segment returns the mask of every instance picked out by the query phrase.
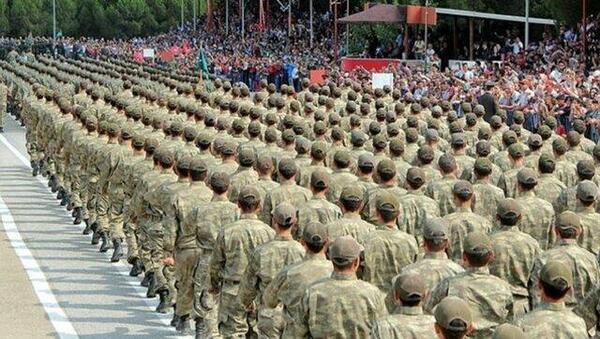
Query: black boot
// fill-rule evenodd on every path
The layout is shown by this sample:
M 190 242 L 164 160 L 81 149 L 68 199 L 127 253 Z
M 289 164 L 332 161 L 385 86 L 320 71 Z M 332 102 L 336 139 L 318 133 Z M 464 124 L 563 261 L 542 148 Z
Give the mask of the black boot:
M 152 273 L 152 275 L 149 280 L 148 284 L 147 295 L 146 293 L 147 298 L 155 298 L 156 296 L 156 278 L 154 273 Z
M 67 206 L 69 204 L 70 200 L 68 196 L 68 195 L 65 190 L 61 188 L 62 192 L 62 196 L 60 204 L 62 206 Z
M 149 287 L 149 284 L 151 280 L 154 273 L 152 272 L 146 272 L 143 279 L 140 284 L 141 286 L 145 287 Z
M 74 216 L 75 218 L 73 222 L 74 225 L 78 225 L 81 224 L 82 220 L 82 216 L 81 207 L 75 207 L 74 210 Z M 87 229 L 87 225 L 86 223 L 86 227 Z
M 108 232 L 102 232 L 100 235 L 101 247 L 100 245 L 99 252 L 106 253 L 110 247 L 110 242 L 108 236 Z
M 36 177 L 37 176 L 39 171 L 38 162 L 34 161 L 31 161 L 32 172 L 32 176 Z
M 195 321 L 195 339 L 201 339 L 205 338 L 205 328 L 204 321 L 200 318 L 196 318 Z
M 170 326 L 178 328 L 177 327 L 181 319 L 180 316 L 177 315 L 175 309 L 174 310 L 174 311 L 172 319 L 170 323 Z
M 89 219 L 84 219 L 84 220 L 86 226 L 83 231 L 82 234 L 85 235 L 89 235 L 92 231 L 92 223 L 90 223 Z
M 156 308 L 156 312 L 159 313 L 166 314 L 168 311 L 169 306 L 168 304 L 168 300 L 169 292 L 167 289 L 163 289 L 159 291 L 158 292 L 160 300 L 159 304 Z
M 73 217 L 75 217 L 74 208 L 72 201 L 69 199 L 68 198 L 69 202 L 67 205 L 67 211 L 73 211 L 72 216 Z
M 176 327 L 177 332 L 181 335 L 186 335 L 184 336 L 190 335 L 192 334 L 191 323 L 191 319 L 190 321 L 189 315 L 184 315 L 180 317 L 179 322 Z
M 99 226 L 97 222 L 94 222 L 91 227 L 92 231 L 93 231 L 93 235 L 91 240 L 91 244 L 93 245 L 97 245 L 98 244 L 100 239 L 100 235 Z
M 57 190 L 58 194 L 57 192 L 56 199 L 58 200 L 62 200 L 64 195 L 64 191 L 59 187 Z
M 129 273 L 130 276 L 139 276 L 144 270 L 143 264 L 139 258 L 134 258 L 133 260 L 132 267 Z
M 123 255 L 122 244 L 122 239 L 116 239 L 114 240 L 113 241 L 113 247 L 114 249 L 113 254 L 110 261 L 113 262 L 119 262 Z
M 58 184 L 57 179 L 55 175 L 51 175 L 50 177 L 49 184 L 50 189 L 51 187 L 51 192 L 54 193 L 56 193 L 58 190 Z

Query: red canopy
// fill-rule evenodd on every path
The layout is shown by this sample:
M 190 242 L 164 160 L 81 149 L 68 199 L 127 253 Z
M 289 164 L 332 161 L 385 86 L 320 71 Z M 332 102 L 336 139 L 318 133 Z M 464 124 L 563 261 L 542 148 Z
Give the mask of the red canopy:
M 338 22 L 343 23 L 355 24 L 364 23 L 386 23 L 390 24 L 399 23 L 404 23 L 406 20 L 406 7 L 402 6 L 385 4 L 379 4 L 362 11 L 339 19 Z

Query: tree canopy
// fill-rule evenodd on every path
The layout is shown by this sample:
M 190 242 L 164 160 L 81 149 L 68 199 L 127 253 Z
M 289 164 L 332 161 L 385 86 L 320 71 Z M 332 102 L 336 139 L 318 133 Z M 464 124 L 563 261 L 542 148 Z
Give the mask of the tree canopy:
M 65 36 L 90 36 L 112 38 L 122 38 L 149 35 L 165 31 L 177 25 L 180 20 L 181 0 L 56 0 L 57 22 L 57 30 Z M 52 32 L 52 0 L 0 0 L 0 35 L 23 36 L 29 34 L 50 36 Z M 560 22 L 573 24 L 581 19 L 582 8 L 580 0 L 531 0 L 531 16 L 555 18 Z M 496 13 L 524 15 L 524 0 L 431 0 L 430 4 L 434 6 L 483 11 Z M 184 0 L 185 20 L 191 19 L 193 1 L 197 1 L 198 16 L 207 9 L 207 0 Z M 382 0 L 381 2 L 400 4 L 424 4 L 424 0 Z M 590 13 L 598 13 L 600 9 L 600 1 L 588 1 Z M 351 0 L 352 8 L 360 8 L 366 0 Z M 225 0 L 212 0 L 214 9 L 224 5 Z M 236 1 L 230 1 L 231 8 L 236 7 Z M 259 0 L 245 0 L 249 5 Z

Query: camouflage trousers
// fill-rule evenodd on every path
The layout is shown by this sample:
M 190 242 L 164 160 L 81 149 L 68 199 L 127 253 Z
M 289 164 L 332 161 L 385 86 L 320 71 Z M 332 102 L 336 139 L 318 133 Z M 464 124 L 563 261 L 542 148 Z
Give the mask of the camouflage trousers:
M 99 183 L 97 192 L 96 193 L 96 203 L 95 207 L 96 213 L 96 222 L 98 223 L 100 232 L 110 232 L 109 215 L 109 197 L 107 189 L 107 185 Z
M 219 328 L 219 332 L 223 337 L 230 338 L 245 338 L 246 334 L 249 330 L 248 319 L 245 305 L 242 305 L 238 297 L 239 287 L 240 286 L 239 282 L 225 281 L 221 287 L 219 295 L 219 307 L 218 312 Z
M 124 229 L 124 204 L 125 194 L 123 189 L 121 185 L 109 184 L 109 202 L 110 202 L 108 215 L 111 236 L 112 240 L 121 240 L 125 238 Z
M 164 232 L 162 223 L 154 221 L 148 226 L 148 237 L 147 241 L 149 246 L 150 254 L 150 264 L 155 275 L 156 283 L 156 291 L 167 289 L 169 292 L 169 303 L 172 304 L 176 303 L 177 297 L 177 291 L 175 287 L 175 266 L 165 266 L 163 262 L 164 258 Z
M 198 258 L 201 252 L 200 249 L 193 248 L 189 249 L 177 250 L 175 254 L 176 265 L 175 267 L 176 271 L 177 301 L 176 314 L 180 316 L 186 315 L 190 315 L 192 312 L 194 300 L 194 269 L 198 260 Z
M 79 172 L 81 171 L 77 168 L 72 168 L 69 170 L 70 174 L 69 197 L 70 201 L 74 208 L 81 208 L 83 204 L 81 197 L 81 178 Z
M 0 128 L 3 128 L 4 126 L 4 122 L 7 110 L 7 105 L 6 96 L 3 97 L 5 98 L 1 101 L 0 102 Z
M 258 319 L 257 327 L 259 338 L 268 338 L 277 339 L 281 337 L 285 324 L 283 317 L 283 308 L 281 305 L 275 308 L 260 308 L 257 315 Z
M 146 226 L 148 223 L 148 221 L 144 219 L 145 220 L 141 220 L 138 226 L 135 230 L 136 240 L 137 238 L 137 244 L 136 246 L 139 257 L 143 264 L 146 272 L 154 272 L 152 265 L 151 255 L 148 230 Z
M 219 336 L 218 324 L 218 308 L 217 299 L 218 295 L 209 293 L 207 288 L 209 276 L 208 275 L 208 269 L 211 256 L 210 250 L 203 249 L 197 260 L 193 274 L 194 291 L 193 312 L 193 317 L 196 319 L 201 319 L 204 330 L 204 337 L 208 338 L 217 337 Z
M 99 193 L 98 190 L 98 185 L 97 178 L 91 176 L 86 192 L 87 199 L 86 208 L 90 222 L 97 222 L 98 216 L 97 209 L 96 207 Z

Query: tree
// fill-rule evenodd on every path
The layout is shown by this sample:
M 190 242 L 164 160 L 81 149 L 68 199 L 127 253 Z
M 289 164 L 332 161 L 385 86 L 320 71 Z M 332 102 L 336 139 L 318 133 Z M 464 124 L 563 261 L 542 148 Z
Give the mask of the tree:
M 10 28 L 10 26 L 8 18 L 8 14 L 9 10 L 8 3 L 7 1 L 0 1 L 0 34 L 5 35 L 9 34 Z
M 9 15 L 10 31 L 13 36 L 26 36 L 30 33 L 34 35 L 44 35 L 44 25 L 42 21 L 41 8 L 41 0 L 14 0 L 9 3 L 10 7 Z

